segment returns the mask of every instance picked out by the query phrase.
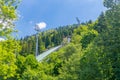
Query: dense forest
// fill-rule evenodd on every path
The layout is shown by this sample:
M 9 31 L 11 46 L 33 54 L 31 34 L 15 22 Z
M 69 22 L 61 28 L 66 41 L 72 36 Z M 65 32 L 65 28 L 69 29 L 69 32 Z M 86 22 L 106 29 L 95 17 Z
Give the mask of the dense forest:
M 38 46 L 39 44 L 38 49 L 39 54 L 47 49 L 48 49 L 52 47 L 60 45 L 60 44 L 65 43 L 65 39 L 72 36 L 73 30 L 78 27 L 78 24 L 74 24 L 72 25 L 62 26 L 57 28 L 41 32 L 38 34 Z M 26 37 L 20 40 L 20 44 L 22 48 L 22 50 L 21 50 L 20 54 L 25 56 L 29 54 L 34 54 L 35 52 L 36 38 L 36 33 L 35 35 L 29 36 Z
M 53 30 L 49 30 L 44 32 L 39 33 L 39 52 L 41 52 L 45 50 L 60 44 L 65 40 L 62 39 L 70 35 L 71 39 L 71 43 L 65 44 L 62 48 L 46 57 L 42 62 L 38 62 L 34 56 L 35 40 L 35 35 L 27 37 L 23 39 L 19 40 L 15 40 L 11 35 L 12 32 L 16 32 L 14 22 L 17 18 L 16 10 L 19 3 L 19 1 L 15 0 L 0 0 L 0 36 L 6 39 L 6 40 L 0 42 L 0 80 L 120 80 L 120 0 L 104 0 L 103 5 L 108 9 L 104 12 L 101 12 L 100 16 L 98 17 L 96 21 L 91 21 L 87 23 L 81 24 L 80 25 L 76 27 L 72 25 L 68 27 L 61 27 Z

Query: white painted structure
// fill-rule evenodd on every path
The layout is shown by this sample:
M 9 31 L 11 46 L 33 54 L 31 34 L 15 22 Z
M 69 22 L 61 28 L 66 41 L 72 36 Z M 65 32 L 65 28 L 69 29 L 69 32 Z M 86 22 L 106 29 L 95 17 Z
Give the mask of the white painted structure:
M 57 46 L 46 51 L 42 53 L 36 57 L 37 61 L 41 62 L 39 61 L 41 61 L 47 56 L 53 52 L 57 50 L 62 47 L 62 45 L 58 45 L 60 46 Z

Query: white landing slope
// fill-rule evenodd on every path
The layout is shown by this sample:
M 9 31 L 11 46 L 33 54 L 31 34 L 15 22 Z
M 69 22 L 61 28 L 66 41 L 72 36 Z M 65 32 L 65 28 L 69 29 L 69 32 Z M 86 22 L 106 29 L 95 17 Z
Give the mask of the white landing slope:
M 46 51 L 42 53 L 36 57 L 37 61 L 41 62 L 39 61 L 41 61 L 48 55 L 62 47 L 62 45 L 58 45 L 60 46 L 57 46 Z

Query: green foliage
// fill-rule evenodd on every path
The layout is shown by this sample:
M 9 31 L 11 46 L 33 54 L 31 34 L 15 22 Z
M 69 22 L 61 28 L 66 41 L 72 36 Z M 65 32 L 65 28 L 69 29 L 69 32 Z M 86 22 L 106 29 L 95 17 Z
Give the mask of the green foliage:
M 68 56 L 70 57 L 66 60 L 64 60 L 64 63 L 63 63 L 61 68 L 59 70 L 60 75 L 58 76 L 58 80 L 79 80 L 78 77 L 80 76 L 79 69 L 80 71 L 79 64 L 80 64 L 79 60 L 82 55 L 82 49 L 79 44 L 78 46 L 77 44 L 76 49 L 77 47 L 77 51 L 74 51 L 76 52 L 70 55 L 72 56 Z
M 18 80 L 20 78 L 21 80 L 21 77 L 24 77 L 28 74 L 31 74 L 32 76 L 31 71 L 33 71 L 34 69 L 37 70 L 38 66 L 38 62 L 37 61 L 33 55 L 29 55 L 26 57 L 25 57 L 18 55 L 16 63 L 17 67 L 18 67 L 16 77 L 17 75 Z M 33 73 L 33 77 L 31 76 L 33 78 L 35 76 Z M 29 78 L 30 78 L 30 77 L 29 76 Z M 27 79 L 28 78 L 26 78 L 26 79 Z M 25 79 L 25 78 L 24 78 L 24 79 Z
M 110 8 L 107 12 L 106 10 L 105 16 L 101 15 L 98 21 L 98 24 L 93 26 L 92 28 L 96 29 L 99 33 L 99 36 L 97 32 L 97 36 L 91 41 L 90 37 L 91 38 L 93 34 L 87 35 L 87 38 L 84 39 L 84 36 L 85 35 L 86 37 L 86 32 L 90 31 L 91 31 L 90 29 L 87 31 L 86 29 L 82 29 L 80 28 L 76 29 L 74 35 L 72 39 L 72 42 L 76 44 L 83 44 L 82 46 L 87 44 L 86 49 L 82 49 L 82 53 L 81 51 L 82 56 L 74 56 L 75 59 L 73 59 L 69 61 L 67 61 L 67 64 L 63 64 L 66 66 L 64 66 L 60 69 L 60 73 L 62 73 L 58 76 L 58 80 L 94 80 L 118 80 L 120 79 L 119 75 L 120 76 L 119 72 L 120 66 L 119 68 L 120 60 L 120 52 L 119 47 L 120 49 L 119 40 L 120 37 L 119 32 L 120 34 L 119 22 L 120 20 L 118 19 L 119 17 L 120 16 L 116 16 L 120 14 L 119 4 L 119 0 L 105 0 L 105 3 L 108 8 Z M 86 40 L 89 40 L 90 39 L 89 45 Z M 83 37 L 83 42 L 81 41 Z M 83 31 L 83 35 L 84 34 L 83 36 L 82 33 Z M 79 35 L 81 37 L 78 37 Z M 76 35 L 77 37 L 75 37 Z M 78 43 L 77 41 L 78 39 Z
M 34 53 L 35 49 L 35 36 L 27 37 L 19 41 L 13 40 L 8 40 L 0 42 L 0 80 L 120 80 L 120 34 L 120 19 L 119 21 L 120 15 L 119 17 L 120 11 L 120 1 L 118 0 L 104 0 L 104 4 L 108 9 L 106 12 L 101 14 L 98 19 L 94 22 L 90 21 L 79 26 L 80 27 L 75 27 L 77 25 L 72 25 L 73 27 L 69 26 L 65 27 L 61 27 L 57 29 L 53 30 L 49 30 L 45 32 L 40 33 L 39 36 L 39 52 L 41 52 L 48 48 L 58 45 L 60 45 L 62 41 L 68 37 L 72 37 L 71 43 L 65 45 L 59 50 L 46 57 L 42 62 L 38 62 L 32 54 Z M 5 21 L 5 23 L 9 19 L 13 21 L 16 19 L 16 5 L 12 5 L 18 0 L 1 0 L 0 3 L 0 18 Z M 7 37 L 4 33 L 9 34 L 14 30 L 11 27 L 13 24 L 12 22 L 10 23 L 10 28 L 8 28 L 12 31 L 5 32 L 9 29 L 3 29 L 4 27 L 4 23 L 3 20 L 0 24 L 0 36 L 4 36 Z M 22 51 L 19 44 L 19 42 L 22 46 Z M 8 27 L 8 22 L 7 25 Z
M 20 47 L 17 41 L 13 40 L 5 40 L 7 41 L 0 42 L 0 79 L 8 79 L 14 77 L 15 77 L 16 73 L 17 68 L 18 69 L 16 65 L 15 66 L 16 61 L 16 57 L 19 51 L 20 51 Z
M 112 8 L 117 7 L 115 6 L 120 4 L 120 1 L 118 0 L 104 0 L 104 6 L 108 8 Z
M 22 80 L 40 80 L 38 77 L 38 73 L 35 73 L 38 71 L 33 70 L 30 68 L 29 68 L 23 73 Z
M 104 12 L 102 12 L 98 18 L 98 20 L 94 27 L 94 29 L 98 31 L 100 33 L 107 31 L 108 26 L 109 28 L 108 24 L 107 19 Z
M 39 35 L 38 38 L 38 45 L 39 43 L 38 49 L 39 53 L 41 53 L 47 49 L 51 48 L 52 47 L 60 45 L 63 41 L 63 37 L 64 38 L 72 36 L 73 31 L 76 27 L 76 25 L 68 25 L 70 26 L 65 26 L 57 28 L 52 30 L 47 30 L 49 31 L 42 32 L 37 35 Z M 22 49 L 20 53 L 21 54 L 25 56 L 27 56 L 29 54 L 34 54 L 35 50 L 36 43 L 36 39 L 35 35 L 31 36 L 28 36 L 23 39 L 20 40 L 20 44 L 22 47 Z
M 95 79 L 104 80 L 116 80 L 114 79 L 118 80 L 120 79 L 119 74 L 119 66 L 118 64 L 120 63 L 119 60 L 120 57 L 119 52 L 120 52 L 118 48 L 119 48 L 119 44 L 116 43 L 119 43 L 119 36 L 118 38 L 119 34 L 117 34 L 120 32 L 115 29 L 110 29 L 108 32 L 104 33 L 103 33 L 90 45 L 89 46 L 85 51 L 85 53 L 83 57 L 80 61 L 81 65 L 80 63 L 80 68 L 82 72 L 82 74 L 80 74 L 80 75 L 82 79 L 83 80 L 85 80 L 89 78 L 91 80 L 97 80 Z
M 9 52 L 2 48 L 1 44 L 0 46 L 0 79 L 3 79 L 1 80 L 5 79 L 6 80 L 7 79 L 15 76 L 17 67 L 15 64 L 16 61 L 15 54 L 12 53 L 12 50 L 10 51 Z
M 46 60 L 46 64 L 44 65 L 47 65 L 47 69 L 48 67 L 47 71 L 44 72 L 48 75 L 54 76 L 54 77 L 59 75 L 60 74 L 59 69 L 64 65 L 62 64 L 66 64 L 64 63 L 68 61 L 70 56 L 71 56 L 78 51 L 77 48 L 78 47 L 72 44 L 68 44 L 68 45 L 64 47 L 58 51 L 53 53 L 44 60 L 45 62 Z
M 111 4 L 110 8 L 108 8 L 107 12 L 106 10 L 106 15 L 105 15 L 107 19 L 107 23 L 110 24 L 107 26 L 114 27 L 119 27 L 120 23 L 119 18 L 120 20 L 120 15 L 119 17 L 120 13 L 120 1 L 118 0 L 114 0 L 108 1 L 110 0 L 105 0 L 106 4 L 106 5 L 110 5 Z
M 82 25 L 76 29 L 75 28 L 74 34 L 72 38 L 72 42 L 76 44 L 82 44 L 82 47 L 85 48 L 86 48 L 89 43 L 90 45 L 90 41 L 91 43 L 98 34 L 98 32 L 93 29 L 92 30 L 92 26 L 94 26 L 94 23 L 91 24 L 87 25 Z
M 36 58 L 32 55 L 28 55 L 26 58 L 26 59 L 25 63 L 27 67 L 30 66 L 32 68 L 37 68 L 38 66 L 38 64 Z
M 2 36 L 9 37 L 10 33 L 12 33 L 14 30 L 15 32 L 14 27 L 14 23 L 13 23 L 17 18 L 17 16 L 16 12 L 17 14 L 16 9 L 17 4 L 18 6 L 19 0 L 0 0 L 0 36 Z
M 19 54 L 20 49 L 19 42 L 15 40 L 9 39 L 8 41 L 7 38 L 11 37 L 9 36 L 14 30 L 14 25 L 13 20 L 14 22 L 17 18 L 16 10 L 15 7 L 17 6 L 17 2 L 19 1 L 15 0 L 0 0 L 0 36 L 3 36 L 7 40 L 0 42 L 0 80 L 6 80 L 14 78 L 16 74 L 16 71 L 18 68 L 15 63 L 16 63 L 16 59 L 18 52 Z
M 16 77 L 14 77 L 14 80 L 53 80 L 53 78 L 51 76 L 47 75 L 46 76 L 45 70 L 48 68 L 45 64 L 37 62 L 37 61 L 33 55 L 29 55 L 25 57 L 19 55 L 17 58 L 16 64 L 18 68 L 16 72 Z

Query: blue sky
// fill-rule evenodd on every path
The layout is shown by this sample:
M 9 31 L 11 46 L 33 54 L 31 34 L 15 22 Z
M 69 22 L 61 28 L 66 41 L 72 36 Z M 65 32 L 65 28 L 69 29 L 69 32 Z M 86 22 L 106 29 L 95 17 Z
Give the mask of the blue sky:
M 18 35 L 19 37 L 23 37 L 29 35 L 35 34 L 34 27 L 34 26 L 36 23 L 45 22 L 47 24 L 46 29 L 54 28 L 57 27 L 70 24 L 74 24 L 77 23 L 76 18 L 77 17 L 83 22 L 87 21 L 91 19 L 92 20 L 96 20 L 100 13 L 106 9 L 103 6 L 103 0 L 22 0 L 21 4 L 20 4 L 18 9 L 19 17 L 20 15 L 18 22 L 17 20 L 16 27 L 18 31 L 19 29 Z

